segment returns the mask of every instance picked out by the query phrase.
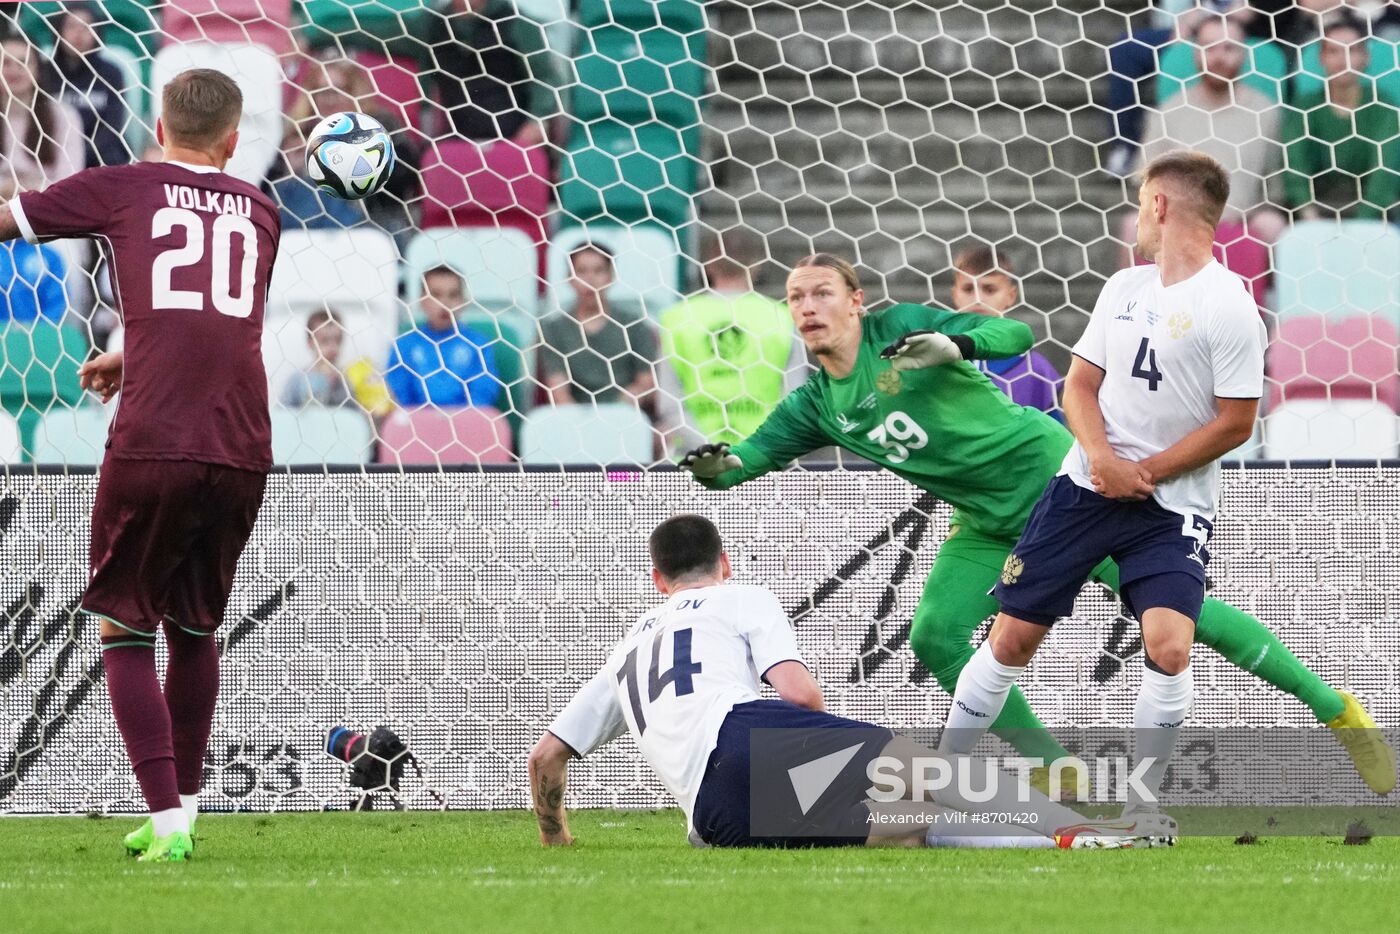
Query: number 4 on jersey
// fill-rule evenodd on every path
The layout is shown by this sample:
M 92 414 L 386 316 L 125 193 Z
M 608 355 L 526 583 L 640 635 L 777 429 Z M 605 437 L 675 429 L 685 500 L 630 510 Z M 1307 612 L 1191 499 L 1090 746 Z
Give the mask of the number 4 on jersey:
M 1150 348 L 1148 338 L 1143 338 L 1140 345 L 1133 367 L 1132 376 L 1147 381 L 1149 391 L 1157 391 L 1159 382 L 1163 379 L 1163 375 L 1157 366 L 1155 351 Z
M 674 685 L 676 697 L 686 696 L 694 692 L 693 676 L 702 671 L 702 663 L 691 661 L 692 629 L 687 628 L 673 632 L 673 654 L 672 665 L 665 673 L 660 672 L 661 645 L 664 632 L 658 632 L 653 640 L 648 681 L 648 702 L 655 702 L 668 685 Z M 629 700 L 639 736 L 645 732 L 646 724 L 640 695 L 637 647 L 633 647 L 617 674 L 617 681 L 626 683 Z

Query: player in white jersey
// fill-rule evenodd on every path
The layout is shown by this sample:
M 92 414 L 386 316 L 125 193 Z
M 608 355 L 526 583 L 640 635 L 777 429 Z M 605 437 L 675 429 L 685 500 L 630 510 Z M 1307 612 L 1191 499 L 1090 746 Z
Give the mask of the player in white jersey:
M 1137 833 L 1131 823 L 1090 823 L 1004 772 L 993 797 L 974 803 L 955 788 L 935 791 L 917 814 L 900 801 L 867 803 L 874 763 L 896 763 L 910 776 L 914 758 L 936 756 L 881 727 L 824 713 L 821 690 L 802 660 L 790 622 L 775 597 L 763 587 L 725 583 L 731 574 L 717 528 L 702 516 L 678 515 L 661 524 L 649 539 L 654 582 L 668 601 L 639 619 L 599 671 L 568 704 L 529 756 L 530 784 L 542 842 L 548 845 L 572 843 L 563 802 L 568 760 L 586 755 L 627 731 L 686 815 L 692 843 L 715 846 L 919 845 L 1117 847 L 1161 845 L 1170 841 Z M 993 836 L 971 837 L 957 820 L 935 828 L 950 811 L 1023 815 Z M 760 680 L 772 685 L 782 700 L 762 700 Z M 798 769 L 816 764 L 800 779 Z
M 1121 568 L 1121 597 L 1142 626 L 1145 668 L 1135 714 L 1139 757 L 1154 760 L 1144 783 L 1155 797 L 1178 729 L 1192 705 L 1190 650 L 1204 596 L 1207 550 L 1219 497 L 1218 458 L 1250 438 L 1263 388 L 1266 331 L 1243 283 L 1212 258 L 1213 235 L 1229 193 L 1228 175 L 1218 162 L 1202 152 L 1175 151 L 1157 158 L 1144 170 L 1137 230 L 1138 250 L 1154 264 L 1119 272 L 1105 285 L 1065 380 L 1064 408 L 1076 441 L 1057 476 L 1035 507 L 995 589 L 1001 608 L 989 635 L 960 676 L 940 749 L 967 754 L 998 714 L 1011 688 L 1058 617 L 1069 615 L 1079 590 L 1096 564 L 1111 556 Z M 1146 803 L 1129 799 L 1130 809 Z

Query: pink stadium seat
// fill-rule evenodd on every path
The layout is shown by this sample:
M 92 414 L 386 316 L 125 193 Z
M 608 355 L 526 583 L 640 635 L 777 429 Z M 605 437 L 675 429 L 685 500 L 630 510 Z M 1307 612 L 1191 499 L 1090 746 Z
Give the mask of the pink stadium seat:
M 1227 221 L 1220 224 L 1216 231 L 1213 253 L 1216 259 L 1223 265 L 1243 279 L 1257 306 L 1263 308 L 1270 281 L 1271 260 L 1268 246 L 1248 233 L 1242 221 Z M 1132 214 L 1124 224 L 1124 235 L 1131 244 L 1133 235 Z M 1147 265 L 1147 260 L 1135 254 L 1133 260 L 1136 265 Z
M 379 463 L 402 464 L 499 464 L 512 462 L 512 432 L 506 417 L 494 408 L 471 408 L 443 411 L 430 406 L 413 410 L 397 410 L 386 418 L 380 429 L 381 443 L 378 457 Z
M 406 127 L 416 128 L 421 125 L 422 93 L 419 86 L 416 66 L 411 60 L 400 57 L 393 57 L 370 51 L 356 51 L 353 59 L 367 70 L 382 101 L 389 111 Z
M 1394 409 L 1400 406 L 1400 373 L 1397 369 L 1397 351 L 1400 341 L 1394 323 L 1380 316 L 1358 316 L 1340 320 L 1331 320 L 1322 316 L 1309 315 L 1284 319 L 1269 350 L 1268 361 L 1272 410 L 1283 402 L 1305 399 L 1374 399 Z
M 1270 280 L 1270 252 L 1268 246 L 1248 233 L 1242 221 L 1226 221 L 1217 228 L 1213 253 L 1224 266 L 1239 275 L 1245 282 L 1256 304 L 1260 307 L 1264 306 Z
M 424 152 L 422 176 L 425 193 L 423 224 L 424 228 L 447 226 L 479 227 L 507 226 L 521 229 L 542 249 L 546 240 L 543 220 L 548 212 L 552 188 L 547 152 L 544 146 L 524 148 L 506 140 L 483 144 L 463 140 L 437 141 Z
M 206 41 L 220 43 L 252 43 L 264 46 L 279 54 L 291 52 L 294 47 L 291 33 L 292 0 L 166 0 L 163 9 L 163 28 L 167 41 L 176 42 Z

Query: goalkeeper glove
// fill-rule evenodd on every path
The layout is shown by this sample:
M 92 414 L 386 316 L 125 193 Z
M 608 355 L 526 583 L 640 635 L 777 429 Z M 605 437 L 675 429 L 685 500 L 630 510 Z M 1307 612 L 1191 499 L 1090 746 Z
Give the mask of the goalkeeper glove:
M 698 479 L 709 480 L 729 470 L 744 467 L 739 457 L 730 453 L 730 445 L 723 443 L 719 444 L 704 444 L 688 452 L 679 463 L 679 467 L 690 472 Z
M 880 358 L 892 360 L 892 368 L 898 370 L 921 369 L 972 358 L 975 348 L 971 338 L 965 335 L 947 335 L 930 330 L 909 331 L 881 351 Z

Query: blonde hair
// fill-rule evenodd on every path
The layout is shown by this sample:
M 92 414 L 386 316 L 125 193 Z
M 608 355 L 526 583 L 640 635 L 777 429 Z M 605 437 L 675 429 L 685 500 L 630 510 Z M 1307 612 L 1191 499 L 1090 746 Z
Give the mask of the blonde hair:
M 794 270 L 806 267 L 820 267 L 830 269 L 836 272 L 843 280 L 848 289 L 853 292 L 860 291 L 861 287 L 857 271 L 852 264 L 841 258 L 829 253 L 814 253 L 799 260 L 794 266 Z

